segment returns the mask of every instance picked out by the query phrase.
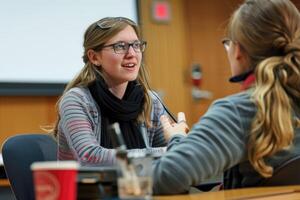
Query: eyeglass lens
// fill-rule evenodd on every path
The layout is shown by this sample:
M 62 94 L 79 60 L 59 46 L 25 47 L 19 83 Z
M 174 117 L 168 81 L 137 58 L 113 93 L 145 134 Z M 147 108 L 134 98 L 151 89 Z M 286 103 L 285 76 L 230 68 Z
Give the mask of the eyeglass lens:
M 228 51 L 229 49 L 230 44 L 231 40 L 227 38 L 226 38 L 222 40 L 222 44 L 223 44 L 225 49 Z
M 134 41 L 136 42 L 130 43 L 122 42 L 116 43 L 112 45 L 115 52 L 116 53 L 122 54 L 123 53 L 127 53 L 130 47 L 131 46 L 134 50 L 136 52 L 143 52 L 145 50 L 146 42 L 142 41 L 143 42 L 139 41 Z

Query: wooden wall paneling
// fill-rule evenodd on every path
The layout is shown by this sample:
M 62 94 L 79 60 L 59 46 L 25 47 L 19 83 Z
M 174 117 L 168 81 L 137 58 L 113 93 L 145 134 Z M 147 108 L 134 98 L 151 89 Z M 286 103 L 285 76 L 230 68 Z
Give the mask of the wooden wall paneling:
M 231 13 L 240 1 L 236 0 L 225 1 L 213 0 L 208 1 L 200 0 L 186 0 L 186 8 L 188 29 L 189 59 L 190 66 L 194 63 L 198 63 L 201 65 L 203 72 L 203 83 L 199 89 L 210 91 L 213 95 L 213 99 L 196 101 L 190 99 L 190 119 L 192 123 L 196 122 L 205 112 L 214 99 L 220 98 L 238 91 L 240 86 L 236 84 L 231 84 L 227 81 L 231 74 L 230 71 L 230 67 L 228 62 L 226 53 L 221 42 L 222 38 L 224 37 L 226 24 Z
M 185 0 L 169 0 L 171 11 L 171 21 L 167 23 L 159 23 L 152 21 L 151 12 L 152 0 L 140 0 L 141 25 L 143 32 L 143 36 L 148 42 L 145 54 L 145 61 L 150 73 L 150 78 L 153 89 L 159 92 L 162 92 L 164 101 L 175 115 L 179 111 L 188 112 L 187 93 L 184 77 L 185 69 L 187 65 L 186 23 L 185 16 Z
M 43 126 L 51 125 L 56 118 L 55 104 L 57 100 L 57 97 L 10 97 L 2 96 L 0 99 L 0 145 L 8 137 L 16 134 L 25 133 L 40 133 L 44 131 L 40 128 Z

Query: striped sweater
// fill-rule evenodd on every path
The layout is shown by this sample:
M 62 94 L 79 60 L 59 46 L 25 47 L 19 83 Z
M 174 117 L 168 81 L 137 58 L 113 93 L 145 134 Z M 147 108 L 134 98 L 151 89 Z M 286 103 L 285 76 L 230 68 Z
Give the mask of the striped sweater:
M 75 87 L 66 92 L 62 98 L 59 105 L 59 111 L 60 119 L 58 129 L 58 142 L 59 146 L 58 155 L 58 160 L 77 160 L 83 166 L 89 166 L 110 165 L 115 164 L 116 160 L 115 155 L 115 150 L 102 147 L 100 143 L 101 139 L 101 110 L 92 97 L 88 89 L 83 87 Z M 165 114 L 165 111 L 161 103 L 157 98 L 157 97 L 150 92 L 153 102 L 151 116 L 151 121 L 152 125 L 150 128 L 146 127 L 144 123 L 139 125 L 147 148 L 144 149 L 135 149 L 127 150 L 130 152 L 141 152 L 158 154 L 162 154 L 165 150 L 165 146 L 166 144 L 164 139 L 162 127 L 159 120 L 161 115 Z
M 173 136 L 168 144 L 167 151 L 161 158 L 154 163 L 153 168 L 153 181 L 154 193 L 159 194 L 181 193 L 189 190 L 189 186 L 198 185 L 205 180 L 214 177 L 219 174 L 232 167 L 237 169 L 239 176 L 232 177 L 232 188 L 239 187 L 255 186 L 263 179 L 253 168 L 249 162 L 247 156 L 247 144 L 252 121 L 255 116 L 257 108 L 251 99 L 251 91 L 247 91 L 215 101 L 204 116 L 194 125 L 186 137 L 179 134 Z M 277 153 L 273 156 L 265 159 L 266 163 L 276 168 L 288 159 L 300 154 L 300 128 L 296 128 L 295 131 L 294 143 L 289 150 L 283 150 Z M 297 118 L 300 118 L 300 112 L 295 110 Z

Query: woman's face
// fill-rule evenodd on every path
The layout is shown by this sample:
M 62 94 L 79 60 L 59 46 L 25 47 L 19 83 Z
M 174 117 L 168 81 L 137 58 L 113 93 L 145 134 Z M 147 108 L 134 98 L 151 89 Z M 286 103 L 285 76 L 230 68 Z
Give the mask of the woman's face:
M 104 48 L 100 51 L 95 54 L 101 66 L 101 70 L 103 73 L 105 80 L 109 87 L 112 87 L 126 82 L 135 80 L 137 78 L 142 58 L 142 52 L 135 52 L 133 46 L 129 46 L 128 51 L 123 53 L 116 53 L 111 45 Z M 126 28 L 121 31 L 116 35 L 106 42 L 105 46 L 117 43 L 119 42 L 132 44 L 134 42 L 139 40 L 137 35 L 132 27 L 128 25 Z
M 250 66 L 249 65 L 248 57 L 245 51 L 241 48 L 240 44 L 237 43 L 232 41 L 229 41 L 228 43 L 228 47 L 226 48 L 227 52 L 227 56 L 230 64 L 232 76 L 236 76 L 241 74 L 244 73 L 249 70 Z

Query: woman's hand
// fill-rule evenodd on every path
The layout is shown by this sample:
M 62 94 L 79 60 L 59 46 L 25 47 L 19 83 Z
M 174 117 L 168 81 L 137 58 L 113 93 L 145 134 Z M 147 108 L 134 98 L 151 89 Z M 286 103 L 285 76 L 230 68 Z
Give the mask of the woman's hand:
M 173 135 L 177 134 L 181 134 L 185 136 L 186 134 L 187 132 L 188 134 L 189 129 L 186 123 L 185 115 L 183 112 L 179 112 L 178 115 L 178 123 L 171 122 L 169 118 L 167 116 L 163 115 L 161 116 L 160 120 L 162 124 L 164 132 L 164 136 L 167 142 L 168 142 Z

